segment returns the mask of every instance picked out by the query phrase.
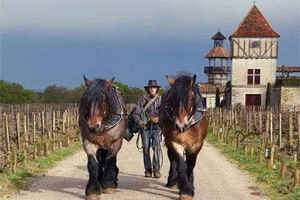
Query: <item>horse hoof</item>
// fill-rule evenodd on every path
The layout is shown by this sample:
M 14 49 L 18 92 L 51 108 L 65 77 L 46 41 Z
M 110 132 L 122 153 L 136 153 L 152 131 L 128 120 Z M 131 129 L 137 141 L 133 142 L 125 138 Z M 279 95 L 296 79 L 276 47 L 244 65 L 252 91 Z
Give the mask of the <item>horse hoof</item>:
M 168 187 L 170 189 L 175 189 L 173 190 L 178 189 L 179 189 L 178 185 L 176 184 L 171 186 L 167 185 L 165 186 Z
M 86 200 L 100 200 L 101 199 L 101 195 L 99 194 L 92 194 L 87 196 L 86 195 Z
M 111 194 L 116 192 L 116 188 L 105 188 L 104 190 L 103 188 L 103 193 L 107 194 Z
M 193 200 L 193 196 L 192 196 L 185 194 L 181 194 L 179 198 L 179 200 Z

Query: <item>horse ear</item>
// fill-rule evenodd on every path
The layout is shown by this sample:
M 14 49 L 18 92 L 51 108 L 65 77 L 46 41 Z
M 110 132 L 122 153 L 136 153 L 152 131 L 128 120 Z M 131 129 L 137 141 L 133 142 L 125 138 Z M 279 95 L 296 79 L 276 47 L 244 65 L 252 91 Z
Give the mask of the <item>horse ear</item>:
M 191 80 L 191 86 L 193 86 L 196 82 L 196 77 L 197 77 L 195 73 L 193 77 Z
M 106 82 L 106 86 L 107 88 L 111 88 L 115 79 L 115 77 L 112 77 L 112 79 Z
M 175 80 L 172 76 L 168 76 L 168 74 L 166 77 L 168 81 L 170 86 L 173 86 L 175 82 Z
M 84 75 L 83 74 L 83 78 L 86 86 L 89 87 L 91 83 L 91 81 Z

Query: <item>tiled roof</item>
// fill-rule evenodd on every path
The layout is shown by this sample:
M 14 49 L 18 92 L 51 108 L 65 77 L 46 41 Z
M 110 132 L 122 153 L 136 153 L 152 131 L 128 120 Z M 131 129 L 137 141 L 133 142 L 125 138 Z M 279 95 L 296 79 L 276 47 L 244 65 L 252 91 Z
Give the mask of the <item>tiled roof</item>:
M 257 5 L 254 5 L 243 20 L 236 31 L 230 36 L 233 37 L 280 37 L 280 35 L 276 32 L 273 29 L 266 19 L 256 6 Z
M 300 66 L 277 66 L 277 72 L 300 72 Z
M 215 40 L 224 40 L 227 38 L 220 32 L 218 32 L 210 39 Z
M 224 47 L 218 46 L 216 47 L 215 47 L 212 49 L 211 50 L 205 57 L 206 58 L 230 58 L 230 55 Z

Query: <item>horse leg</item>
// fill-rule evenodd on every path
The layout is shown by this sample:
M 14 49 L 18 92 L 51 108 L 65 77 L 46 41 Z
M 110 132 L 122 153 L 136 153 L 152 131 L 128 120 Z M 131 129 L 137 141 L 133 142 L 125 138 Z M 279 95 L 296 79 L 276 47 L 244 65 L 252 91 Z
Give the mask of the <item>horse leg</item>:
M 110 193 L 114 192 L 118 185 L 118 179 L 119 169 L 117 166 L 117 154 L 121 148 L 122 144 L 122 139 L 119 139 L 119 140 L 115 142 L 112 149 L 110 150 L 106 150 L 106 153 L 104 165 L 104 173 L 101 182 L 102 186 L 104 189 L 104 193 Z
M 104 167 L 105 161 L 107 154 L 107 150 L 103 149 L 99 149 L 97 152 L 96 157 L 97 155 L 99 169 L 98 172 L 98 180 L 100 184 L 101 184 L 104 173 Z
M 188 179 L 187 172 L 187 165 L 184 159 L 184 147 L 180 144 L 176 143 L 172 143 L 173 147 L 176 153 L 176 158 L 178 178 L 178 184 L 179 188 L 180 200 L 189 200 L 193 199 L 194 193 L 193 187 L 191 183 Z
M 193 172 L 196 162 L 198 153 L 188 153 L 187 151 L 186 157 L 187 169 L 187 173 L 188 179 L 191 184 L 193 188 L 194 191 L 194 177 Z
M 117 188 L 118 183 L 117 175 L 118 177 L 119 170 L 117 166 L 117 156 L 115 155 L 113 155 L 113 153 L 108 151 L 104 165 L 104 172 L 103 177 L 101 181 L 102 186 L 104 190 L 103 192 L 106 193 L 111 193 L 115 191 L 115 188 Z
M 87 153 L 88 158 L 87 169 L 88 167 L 89 177 L 88 184 L 87 184 L 85 192 L 86 196 L 86 200 L 96 200 L 100 199 L 100 195 L 102 191 L 100 183 L 98 180 L 99 172 L 99 167 L 97 158 L 96 154 L 98 147 L 95 145 L 86 140 L 85 140 L 83 145 L 84 145 L 85 152 Z
M 169 148 L 168 147 L 167 154 L 168 152 L 168 156 L 170 163 L 170 167 L 169 172 L 168 181 L 166 186 L 170 188 L 176 188 L 177 186 L 178 179 L 176 166 L 176 155 L 174 151 L 173 151 Z

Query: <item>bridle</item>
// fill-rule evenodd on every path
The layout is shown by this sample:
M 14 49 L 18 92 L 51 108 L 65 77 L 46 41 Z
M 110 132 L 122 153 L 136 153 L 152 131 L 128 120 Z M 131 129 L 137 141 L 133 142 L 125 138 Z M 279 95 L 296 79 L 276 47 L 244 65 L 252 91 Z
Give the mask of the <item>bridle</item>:
M 176 114 L 173 107 L 169 104 L 171 103 L 168 103 L 168 101 L 170 98 L 170 96 L 169 96 L 166 102 L 167 102 L 165 106 L 164 107 L 165 112 L 167 117 L 170 121 L 175 122 L 176 118 Z M 192 117 L 194 113 L 193 112 L 189 113 L 190 116 L 188 117 L 189 121 Z M 177 129 L 175 125 L 174 127 Z M 193 89 L 192 92 L 194 93 Z M 190 128 L 190 126 L 187 127 Z M 194 108 L 193 110 L 195 110 Z

